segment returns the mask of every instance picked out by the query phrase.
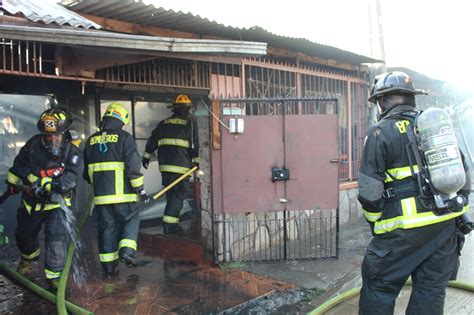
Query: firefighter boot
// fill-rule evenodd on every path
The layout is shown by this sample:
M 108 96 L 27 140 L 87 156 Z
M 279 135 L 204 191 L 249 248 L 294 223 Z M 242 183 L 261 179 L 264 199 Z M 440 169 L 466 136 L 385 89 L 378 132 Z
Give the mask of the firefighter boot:
M 117 265 L 117 261 L 113 261 L 115 262 L 102 263 L 103 271 L 103 278 L 106 280 L 110 280 L 115 279 L 118 275 L 118 273 L 115 269 Z
M 56 292 L 59 286 L 59 284 L 60 278 L 54 278 L 52 279 L 47 279 L 48 286 L 48 290 L 54 292 Z
M 134 256 L 134 251 L 130 249 L 126 248 L 124 248 L 120 250 L 119 260 L 124 263 L 128 267 L 134 267 L 141 266 L 142 264 L 142 262 Z
M 183 232 L 183 228 L 178 224 L 164 223 L 163 222 L 164 234 L 175 234 Z
M 22 258 L 18 264 L 17 268 L 17 272 L 26 277 L 28 277 L 32 275 L 34 270 L 33 269 L 33 261 Z

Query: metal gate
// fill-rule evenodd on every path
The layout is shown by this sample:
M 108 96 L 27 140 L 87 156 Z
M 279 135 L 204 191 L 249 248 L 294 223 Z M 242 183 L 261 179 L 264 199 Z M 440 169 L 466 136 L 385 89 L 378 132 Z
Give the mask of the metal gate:
M 339 184 L 338 179 L 338 99 L 314 98 L 288 98 L 284 99 L 230 99 L 220 100 L 221 127 L 219 132 L 220 148 L 212 150 L 214 229 L 216 262 L 234 261 L 298 259 L 337 257 Z

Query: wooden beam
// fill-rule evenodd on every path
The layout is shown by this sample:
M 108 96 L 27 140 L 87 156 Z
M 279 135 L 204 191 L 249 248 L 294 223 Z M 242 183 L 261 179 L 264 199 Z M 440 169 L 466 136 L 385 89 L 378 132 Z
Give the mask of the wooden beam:
M 193 39 L 226 39 L 222 38 L 213 36 L 202 36 L 197 34 L 185 32 L 174 30 L 153 26 L 142 25 L 119 20 L 96 16 L 84 13 L 78 12 L 77 13 L 86 18 L 102 26 L 106 30 L 131 34 L 142 35 L 147 35 L 165 37 L 171 37 Z
M 334 60 L 321 58 L 322 57 L 310 56 L 299 52 L 286 50 L 284 49 L 272 47 L 267 47 L 267 54 L 272 56 L 299 59 L 299 61 L 310 62 L 310 63 L 324 65 L 342 69 L 352 71 L 362 71 L 361 67 L 354 65 L 339 62 Z
M 212 100 L 211 107 L 212 105 L 212 113 L 214 113 L 213 117 L 212 118 L 212 133 L 213 145 L 213 149 L 218 150 L 222 149 L 221 148 L 221 140 L 220 127 L 219 120 L 215 116 L 219 117 L 220 115 L 220 101 L 218 100 Z

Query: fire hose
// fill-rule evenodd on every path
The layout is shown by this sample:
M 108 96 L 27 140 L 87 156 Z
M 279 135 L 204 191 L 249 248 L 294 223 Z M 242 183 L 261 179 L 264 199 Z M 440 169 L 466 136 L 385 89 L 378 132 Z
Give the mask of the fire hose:
M 33 282 L 12 269 L 0 261 L 0 271 L 9 276 L 16 281 L 41 297 L 51 302 L 56 302 L 57 310 L 59 315 L 67 314 L 67 310 L 74 314 L 93 314 L 93 313 L 69 302 L 65 298 L 65 291 L 70 268 L 72 263 L 76 246 L 76 240 L 79 239 L 80 232 L 88 217 L 93 204 L 93 198 L 91 194 L 86 208 L 83 212 L 79 222 L 75 227 L 76 235 L 71 238 L 71 242 L 68 247 L 66 261 L 63 271 L 61 273 L 58 289 L 56 293 L 56 296 L 52 293 Z M 8 191 L 0 197 L 2 204 L 10 195 Z M 19 186 L 20 190 L 25 191 L 27 187 L 25 186 Z M 65 207 L 64 201 L 57 200 L 61 203 L 61 208 Z
M 78 240 L 83 227 L 89 216 L 91 210 L 94 204 L 94 199 L 92 193 L 90 193 L 88 201 L 86 207 L 81 216 L 79 221 L 76 226 L 76 237 L 72 238 L 71 242 L 68 247 L 67 251 L 66 262 L 62 272 L 61 273 L 59 284 L 56 296 L 56 302 L 57 310 L 59 315 L 67 315 L 67 306 L 65 296 L 65 291 L 70 269 L 72 264 L 76 247 L 76 240 Z M 88 312 L 87 314 L 92 314 L 92 312 Z
M 356 288 L 350 289 L 341 293 L 334 297 L 328 300 L 313 310 L 308 313 L 308 315 L 322 315 L 324 314 L 338 305 L 355 297 L 360 294 L 361 286 Z M 474 292 L 474 285 L 458 281 L 449 281 L 448 286 L 449 287 L 460 289 L 472 292 Z M 412 282 L 410 278 L 405 285 L 411 285 Z
M 198 166 L 194 166 L 185 173 L 170 184 L 157 193 L 152 197 L 155 201 L 156 200 L 162 196 L 169 190 L 179 183 L 185 179 L 198 169 Z M 129 214 L 125 217 L 125 221 L 127 221 L 134 216 L 144 209 L 144 205 L 142 205 L 136 209 Z

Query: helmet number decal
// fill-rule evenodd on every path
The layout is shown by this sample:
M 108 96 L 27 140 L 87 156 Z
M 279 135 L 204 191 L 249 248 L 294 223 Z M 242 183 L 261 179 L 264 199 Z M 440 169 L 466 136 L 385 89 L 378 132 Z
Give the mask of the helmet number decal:
M 45 119 L 44 122 L 44 131 L 49 132 L 56 132 L 56 130 L 57 120 L 51 119 Z

